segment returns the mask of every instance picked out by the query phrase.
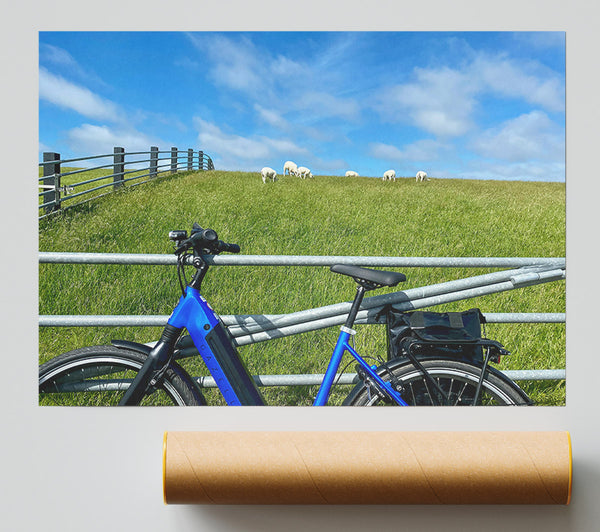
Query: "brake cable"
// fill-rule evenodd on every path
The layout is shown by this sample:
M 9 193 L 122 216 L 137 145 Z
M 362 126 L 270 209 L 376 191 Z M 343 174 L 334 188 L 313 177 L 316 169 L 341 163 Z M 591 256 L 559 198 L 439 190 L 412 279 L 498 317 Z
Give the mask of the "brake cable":
M 187 280 L 185 276 L 184 266 L 186 261 L 186 258 L 188 254 L 184 252 L 177 255 L 177 271 L 181 292 L 185 297 L 185 286 L 187 286 Z

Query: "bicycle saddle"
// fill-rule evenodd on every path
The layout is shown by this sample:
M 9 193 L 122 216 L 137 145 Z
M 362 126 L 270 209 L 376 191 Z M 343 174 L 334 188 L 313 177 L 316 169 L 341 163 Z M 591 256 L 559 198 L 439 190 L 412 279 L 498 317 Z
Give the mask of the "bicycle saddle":
M 397 284 L 406 280 L 406 276 L 401 273 L 369 269 L 355 266 L 339 264 L 335 264 L 330 267 L 330 271 L 350 276 L 354 278 L 357 283 L 364 285 L 364 283 L 378 285 L 371 288 L 375 288 L 381 286 L 396 286 Z

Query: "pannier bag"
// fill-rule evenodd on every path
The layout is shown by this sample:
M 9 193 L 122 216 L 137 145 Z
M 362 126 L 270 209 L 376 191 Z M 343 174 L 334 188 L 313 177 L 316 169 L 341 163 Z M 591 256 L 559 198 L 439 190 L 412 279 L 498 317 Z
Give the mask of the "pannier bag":
M 482 338 L 482 331 L 481 324 L 485 322 L 485 318 L 478 308 L 474 308 L 461 312 L 448 312 L 414 311 L 406 312 L 398 310 L 391 305 L 383 309 L 380 314 L 386 314 L 387 321 L 388 359 L 404 356 L 410 353 L 416 356 L 446 356 L 470 362 L 483 362 L 483 345 L 489 345 L 494 344 L 501 348 L 501 344 Z M 503 350 L 503 354 L 509 354 Z

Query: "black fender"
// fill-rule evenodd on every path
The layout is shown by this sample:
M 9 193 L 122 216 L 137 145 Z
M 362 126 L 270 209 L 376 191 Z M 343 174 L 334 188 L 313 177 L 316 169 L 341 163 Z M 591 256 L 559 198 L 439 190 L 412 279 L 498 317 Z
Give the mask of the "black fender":
M 152 347 L 147 345 L 131 341 L 123 340 L 111 340 L 111 344 L 116 347 L 119 348 L 127 349 L 142 353 L 147 356 L 151 353 Z

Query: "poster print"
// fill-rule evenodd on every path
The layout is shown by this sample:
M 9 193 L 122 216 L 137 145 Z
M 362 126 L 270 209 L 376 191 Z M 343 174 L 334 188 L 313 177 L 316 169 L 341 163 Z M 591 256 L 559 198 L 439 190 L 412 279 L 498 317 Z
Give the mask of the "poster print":
M 39 34 L 40 220 L 39 224 L 40 404 L 93 405 L 118 404 L 253 405 L 565 405 L 565 34 L 558 32 L 415 32 L 401 33 L 340 32 L 246 33 L 44 32 Z

